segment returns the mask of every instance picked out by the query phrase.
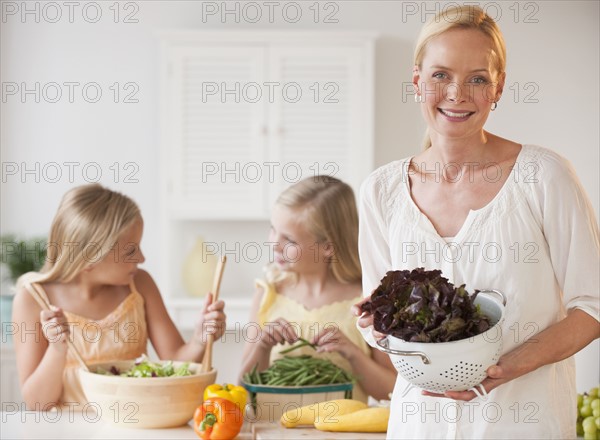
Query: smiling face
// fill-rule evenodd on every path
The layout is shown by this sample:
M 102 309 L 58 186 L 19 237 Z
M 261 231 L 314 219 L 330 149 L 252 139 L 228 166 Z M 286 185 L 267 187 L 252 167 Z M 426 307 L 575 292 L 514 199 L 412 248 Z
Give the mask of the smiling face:
M 332 254 L 331 248 L 324 242 L 318 241 L 303 225 L 302 212 L 280 205 L 275 205 L 272 213 L 269 240 L 273 244 L 274 262 L 282 271 L 293 271 L 301 275 L 318 272 L 328 265 L 328 260 Z
M 420 67 L 416 66 L 413 73 L 413 83 L 421 99 L 421 110 L 429 129 L 433 141 L 440 137 L 454 140 L 480 137 L 491 108 L 492 103 L 500 98 L 504 84 L 504 74 L 499 74 L 494 67 L 495 56 L 492 41 L 483 33 L 475 29 L 452 29 L 437 36 L 428 42 Z
M 91 279 L 99 284 L 116 285 L 125 285 L 129 284 L 135 275 L 138 269 L 138 265 L 144 262 L 145 258 L 141 250 L 140 245 L 143 232 L 143 221 L 139 218 L 130 227 L 125 230 L 107 254 L 103 257 L 101 261 L 91 265 L 87 270 Z

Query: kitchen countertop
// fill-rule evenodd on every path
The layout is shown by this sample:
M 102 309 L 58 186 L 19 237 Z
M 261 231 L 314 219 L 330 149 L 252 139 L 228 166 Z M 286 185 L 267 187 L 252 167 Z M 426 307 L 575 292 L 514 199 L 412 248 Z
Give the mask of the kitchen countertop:
M 320 431 L 314 428 L 305 427 L 299 428 L 287 429 L 277 424 L 257 423 L 252 426 L 254 435 L 251 439 L 260 440 L 299 440 L 304 439 L 325 440 L 329 439 L 334 440 L 385 440 L 387 434 L 383 433 L 361 433 L 339 432 L 330 432 Z
M 77 439 L 198 439 L 190 425 L 167 429 L 138 429 L 117 427 L 97 418 L 95 413 L 86 414 L 79 412 L 70 413 L 66 410 L 61 412 L 25 411 L 3 411 L 1 415 L 0 438 L 5 439 L 58 439 L 62 440 Z M 251 433 L 247 432 L 240 440 L 252 440 Z
M 58 439 L 62 440 L 79 439 L 198 439 L 190 425 L 167 429 L 138 429 L 117 427 L 97 418 L 94 413 L 65 412 L 7 411 L 1 412 L 0 439 Z M 235 440 L 298 440 L 302 439 L 369 440 L 385 440 L 385 434 L 350 433 L 334 433 L 322 432 L 312 428 L 303 428 L 287 429 L 277 424 L 263 423 L 247 424 Z

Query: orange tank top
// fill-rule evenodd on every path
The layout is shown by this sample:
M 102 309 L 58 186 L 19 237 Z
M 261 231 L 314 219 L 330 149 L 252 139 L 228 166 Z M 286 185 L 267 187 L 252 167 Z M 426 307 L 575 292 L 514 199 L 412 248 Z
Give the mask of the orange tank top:
M 97 362 L 105 362 L 134 359 L 146 353 L 148 336 L 145 315 L 144 299 L 131 282 L 130 286 L 131 292 L 110 314 L 99 320 L 90 319 L 64 310 L 69 326 L 71 339 L 87 365 Z M 87 401 L 80 384 L 78 371 L 79 364 L 72 352 L 68 349 L 65 369 L 63 376 L 63 390 L 60 400 L 61 405 L 67 403 L 73 408 L 81 410 L 83 406 Z M 45 300 L 49 302 L 48 296 L 41 286 L 37 284 L 38 291 L 45 296 Z M 27 291 L 32 295 L 36 295 L 31 286 L 26 284 Z

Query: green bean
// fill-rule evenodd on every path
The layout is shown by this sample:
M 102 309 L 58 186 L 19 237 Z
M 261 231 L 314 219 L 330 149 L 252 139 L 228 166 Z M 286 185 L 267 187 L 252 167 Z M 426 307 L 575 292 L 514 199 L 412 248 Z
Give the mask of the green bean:
M 256 383 L 260 385 L 261 384 L 262 384 L 261 376 L 260 372 L 256 371 L 255 370 L 254 376 L 256 380 L 255 384 Z M 258 364 L 258 362 L 256 365 L 257 368 Z
M 317 346 L 314 344 L 305 339 L 301 338 L 299 338 L 300 343 L 290 347 L 284 350 L 280 351 L 281 354 L 286 354 L 297 349 L 302 347 L 309 346 L 315 350 L 316 350 Z
M 312 381 L 319 375 L 317 374 L 311 374 L 298 383 L 298 385 L 305 385 L 312 384 Z
M 257 366 L 243 379 L 249 383 L 260 384 L 272 386 L 297 386 L 341 383 L 354 382 L 355 380 L 352 375 L 332 363 L 328 359 L 316 358 L 309 355 L 302 355 L 298 356 L 285 356 L 274 361 L 270 367 L 261 372 L 256 371 Z

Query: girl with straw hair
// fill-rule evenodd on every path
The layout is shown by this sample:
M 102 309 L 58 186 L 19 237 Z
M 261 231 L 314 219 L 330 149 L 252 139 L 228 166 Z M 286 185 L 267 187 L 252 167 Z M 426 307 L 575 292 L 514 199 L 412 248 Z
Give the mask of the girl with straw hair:
M 96 184 L 75 187 L 64 195 L 51 226 L 46 263 L 39 273 L 27 273 L 18 280 L 12 318 L 17 328 L 14 340 L 21 391 L 28 408 L 40 410 L 67 403 L 79 411 L 86 402 L 78 378 L 78 363 L 72 351 L 67 349 L 67 337 L 71 340 L 86 363 L 133 359 L 146 353 L 148 338 L 161 359 L 199 362 L 202 358 L 208 331 L 219 337 L 224 333 L 225 318 L 223 301 L 212 303 L 211 294 L 207 296 L 197 327 L 190 342 L 185 343 L 168 314 L 157 287 L 150 275 L 137 267 L 146 260 L 140 247 L 143 230 L 143 219 L 137 204 L 126 196 Z M 51 307 L 50 311 L 42 310 L 34 297 L 39 293 Z
M 388 357 L 367 346 L 356 327 L 356 319 L 350 314 L 350 308 L 361 296 L 361 273 L 358 255 L 358 219 L 353 191 L 348 185 L 335 178 L 327 176 L 315 176 L 300 181 L 283 192 L 276 201 L 272 214 L 269 241 L 274 247 L 274 260 L 266 269 L 265 279 L 257 280 L 250 321 L 261 326 L 248 326 L 240 377 L 258 364 L 259 371 L 267 368 L 287 348 L 301 337 L 318 346 L 317 350 L 307 347 L 295 350 L 294 355 L 307 354 L 326 358 L 358 377 L 358 383 L 354 389 L 354 398 L 366 401 L 368 395 L 386 400 L 393 387 L 395 372 Z

